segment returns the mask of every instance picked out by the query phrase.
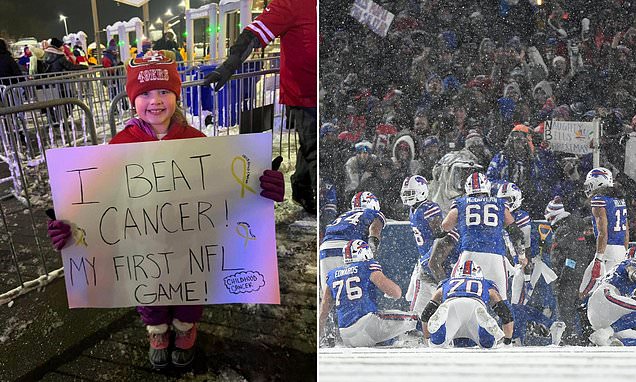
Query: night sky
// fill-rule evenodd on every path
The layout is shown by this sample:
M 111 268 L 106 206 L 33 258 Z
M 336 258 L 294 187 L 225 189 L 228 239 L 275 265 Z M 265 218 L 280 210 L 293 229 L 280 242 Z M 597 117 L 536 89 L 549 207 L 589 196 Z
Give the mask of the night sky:
M 62 14 L 68 17 L 67 22 L 69 34 L 82 30 L 87 33 L 89 42 L 94 41 L 94 34 L 90 0 L 0 0 L 0 37 L 7 39 L 16 39 L 20 37 L 34 36 L 38 41 L 54 37 L 62 38 L 65 33 L 63 22 L 59 20 L 59 15 Z M 142 6 L 138 8 L 110 0 L 96 0 L 100 30 L 119 21 L 127 21 L 131 18 L 136 16 L 143 20 Z M 169 7 L 175 15 L 184 8 L 177 7 L 181 0 L 149 0 L 150 21 L 153 22 L 159 17 L 165 20 L 164 14 Z M 205 4 L 219 1 L 205 0 L 190 0 L 190 8 L 197 8 Z M 103 45 L 105 38 L 103 34 L 100 38 Z

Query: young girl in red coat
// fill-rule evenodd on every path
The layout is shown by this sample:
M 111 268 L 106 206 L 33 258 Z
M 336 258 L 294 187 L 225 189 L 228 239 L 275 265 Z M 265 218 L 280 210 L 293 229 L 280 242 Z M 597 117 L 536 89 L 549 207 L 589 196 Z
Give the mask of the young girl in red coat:
M 181 81 L 175 62 L 160 52 L 153 52 L 145 57 L 131 59 L 127 66 L 127 77 L 126 90 L 130 101 L 134 106 L 138 116 L 127 122 L 126 127 L 111 140 L 109 144 L 157 141 L 163 140 L 205 137 L 203 133 L 188 125 L 184 116 L 177 103 L 181 92 Z M 202 316 L 203 306 L 185 305 L 181 306 L 140 306 L 136 308 L 148 332 L 149 344 L 149 359 L 154 368 L 165 368 L 171 363 L 178 368 L 188 366 L 194 358 L 197 333 L 196 324 Z M 261 196 L 280 202 L 284 199 L 284 182 L 282 173 L 272 170 L 266 170 L 260 178 L 262 191 Z M 49 222 L 48 234 L 55 248 L 61 251 L 71 234 L 69 225 L 59 220 L 53 220 Z M 174 343 L 170 352 L 171 328 L 174 332 Z

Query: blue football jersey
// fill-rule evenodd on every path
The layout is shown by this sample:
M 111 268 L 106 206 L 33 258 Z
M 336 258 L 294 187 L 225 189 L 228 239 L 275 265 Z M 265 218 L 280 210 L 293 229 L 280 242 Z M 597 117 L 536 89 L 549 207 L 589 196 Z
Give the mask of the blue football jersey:
M 377 311 L 376 297 L 379 292 L 379 290 L 371 280 L 371 275 L 373 272 L 382 271 L 381 264 L 374 260 L 353 263 L 333 269 L 328 273 L 327 280 L 327 284 L 334 301 L 338 318 L 338 326 L 342 328 L 351 326 L 359 319 L 369 313 Z
M 636 259 L 627 259 L 616 265 L 613 269 L 610 274 L 606 277 L 605 281 L 614 286 L 618 289 L 621 294 L 626 296 L 630 296 L 636 287 L 636 283 L 632 282 L 629 278 L 627 270 L 627 267 L 636 267 Z
M 385 221 L 384 215 L 379 211 L 371 209 L 355 209 L 342 214 L 326 227 L 325 234 L 323 242 L 334 240 L 361 240 L 368 241 L 368 235 L 369 227 L 377 217 L 381 220 L 383 225 Z
M 442 211 L 437 203 L 427 201 L 421 203 L 415 208 L 411 208 L 409 216 L 411 227 L 413 232 L 420 256 L 420 261 L 427 257 L 435 238 L 433 231 L 429 223 L 429 219 L 436 217 L 443 219 Z
M 607 216 L 607 232 L 608 234 L 607 245 L 624 245 L 625 234 L 627 227 L 627 211 L 624 199 L 615 198 L 599 195 L 597 195 L 591 198 L 591 206 L 604 208 Z M 595 236 L 598 237 L 598 233 L 596 220 L 592 218 Z
M 487 306 L 490 300 L 489 289 L 497 289 L 493 282 L 487 279 L 468 277 L 453 277 L 443 281 L 441 285 L 442 291 L 442 301 L 445 301 L 450 298 L 463 297 L 477 298 L 482 300 Z
M 503 237 L 504 219 L 504 213 L 506 208 L 505 200 L 495 197 L 485 196 L 481 197 L 465 196 L 457 199 L 451 204 L 451 208 L 457 208 L 458 212 L 457 229 L 461 239 L 461 249 L 464 251 L 469 251 L 500 254 L 505 256 L 505 246 Z
M 530 226 L 531 221 L 529 215 L 526 211 L 518 209 L 516 210 L 511 212 L 512 215 L 515 220 L 517 227 L 521 229 L 525 227 Z

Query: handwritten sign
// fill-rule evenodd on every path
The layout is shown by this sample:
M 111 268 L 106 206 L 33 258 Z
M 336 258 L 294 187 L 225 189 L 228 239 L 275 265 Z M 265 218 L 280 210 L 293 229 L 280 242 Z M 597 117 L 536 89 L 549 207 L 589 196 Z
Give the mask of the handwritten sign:
M 394 18 L 394 14 L 388 11 L 376 3 L 370 0 L 355 0 L 355 1 L 351 8 L 350 13 L 351 16 L 361 23 L 365 25 L 375 33 L 383 37 L 387 35 L 388 30 Z
M 271 133 L 188 139 L 153 142 L 52 149 L 46 152 L 54 206 L 57 217 L 71 225 L 73 235 L 62 253 L 69 307 L 118 307 L 148 305 L 174 305 L 240 303 L 280 303 L 274 223 L 273 202 L 260 196 L 259 178 L 262 172 L 271 166 Z
M 545 139 L 549 142 L 552 151 L 562 152 L 580 155 L 591 153 L 593 150 L 591 143 L 594 135 L 594 129 L 596 122 L 583 122 L 561 121 L 552 121 L 545 124 L 544 135 Z

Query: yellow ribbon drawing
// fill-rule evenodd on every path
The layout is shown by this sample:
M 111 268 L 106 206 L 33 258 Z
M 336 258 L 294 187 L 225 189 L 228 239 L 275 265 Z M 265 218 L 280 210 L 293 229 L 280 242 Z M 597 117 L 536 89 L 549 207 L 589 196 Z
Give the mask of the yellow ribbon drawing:
M 72 233 L 72 237 L 75 241 L 74 245 L 80 245 L 86 247 L 88 246 L 86 240 L 86 232 L 83 228 L 79 227 L 74 224 L 71 225 Z
M 248 242 L 251 240 L 255 240 L 257 239 L 251 232 L 249 228 L 250 228 L 248 223 L 243 222 L 239 222 L 235 228 L 235 230 L 239 236 L 245 239 L 244 243 L 244 247 L 247 247 Z M 243 230 L 239 230 L 239 226 L 241 229 Z
M 244 198 L 245 191 L 246 189 L 256 195 L 256 191 L 250 187 L 247 183 L 247 162 L 245 158 L 238 156 L 233 159 L 231 169 L 233 177 L 241 187 L 241 198 Z M 242 162 L 243 168 L 243 172 L 241 178 L 235 173 L 234 169 L 236 160 Z

